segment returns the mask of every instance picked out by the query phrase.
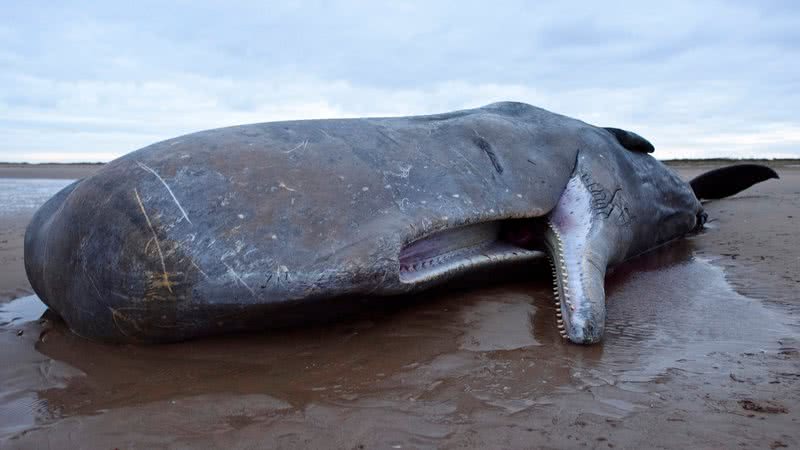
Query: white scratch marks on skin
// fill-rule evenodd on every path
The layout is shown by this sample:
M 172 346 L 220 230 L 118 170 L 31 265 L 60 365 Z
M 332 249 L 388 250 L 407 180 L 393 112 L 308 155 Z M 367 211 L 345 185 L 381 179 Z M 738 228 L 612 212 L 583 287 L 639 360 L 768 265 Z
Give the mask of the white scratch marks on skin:
M 128 301 L 135 300 L 131 297 L 115 291 L 111 291 L 110 293 L 115 296 L 121 298 L 125 300 L 130 300 Z
M 122 334 L 127 337 L 129 337 L 129 334 L 125 332 L 123 328 L 120 325 L 118 321 L 118 317 L 125 319 L 125 317 L 115 309 L 111 307 L 107 307 L 111 311 L 112 319 L 116 327 L 120 332 Z
M 410 202 L 408 198 L 405 197 L 399 200 L 396 200 L 395 203 L 401 211 L 405 211 L 405 208 L 409 206 Z
M 307 147 L 308 143 L 308 139 L 307 139 L 300 143 L 296 146 L 289 150 L 283 152 L 283 153 L 288 154 L 293 152 L 299 149 L 304 149 Z
M 279 187 L 291 192 L 295 192 L 297 190 L 287 186 L 284 182 L 281 181 L 278 186 Z
M 408 178 L 411 170 L 413 166 L 409 164 L 410 165 L 403 166 L 405 165 L 400 165 L 398 166 L 399 172 L 383 171 L 384 175 L 390 175 L 395 177 L 404 178 Z
M 148 166 L 142 163 L 137 161 L 139 167 L 149 172 L 158 178 L 164 186 L 181 212 L 184 217 L 191 225 L 192 223 L 187 214 L 179 202 L 171 189 L 162 177 L 154 170 Z
M 429 154 L 423 152 L 420 145 L 417 144 L 412 150 L 420 156 L 434 164 L 446 169 L 449 169 L 449 167 L 437 161 Z
M 162 270 L 164 285 L 166 286 L 170 293 L 172 293 L 171 285 L 168 276 L 162 251 L 158 240 L 157 235 L 147 214 L 140 197 L 136 188 L 134 188 L 135 197 L 140 208 L 146 220 L 146 222 L 152 234 L 160 260 Z
M 150 247 L 152 244 L 154 240 L 154 238 L 152 238 L 147 241 L 144 251 L 145 253 L 149 253 L 150 249 Z
M 48 245 L 53 226 L 47 227 L 46 235 L 44 240 L 42 272 L 42 279 L 47 279 L 47 263 L 49 260 L 49 245 Z M 75 191 L 74 188 L 63 200 L 61 204 L 54 214 L 50 216 L 54 218 L 59 216 Z
M 455 153 L 467 164 L 475 175 L 479 175 L 487 185 L 491 185 L 488 179 L 459 151 L 455 148 L 452 148 Z
M 190 259 L 190 261 L 191 265 L 197 269 L 207 280 L 209 277 L 195 262 L 194 260 Z
M 99 301 L 103 299 L 103 297 L 100 292 L 96 285 L 96 284 L 92 276 L 86 271 L 86 267 L 84 265 L 83 270 L 86 277 L 90 282 L 90 283 L 97 295 Z
M 242 285 L 250 292 L 253 297 L 257 297 L 253 289 L 236 273 L 232 267 L 227 264 L 228 263 L 223 262 L 223 265 L 227 268 L 229 273 L 236 281 Z

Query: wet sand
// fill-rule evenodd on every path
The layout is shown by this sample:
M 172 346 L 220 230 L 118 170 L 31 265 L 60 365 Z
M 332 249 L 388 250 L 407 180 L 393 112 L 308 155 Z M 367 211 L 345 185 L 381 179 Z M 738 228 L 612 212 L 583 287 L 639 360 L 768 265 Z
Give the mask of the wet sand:
M 454 284 L 425 295 L 393 301 L 379 299 L 363 314 L 331 325 L 211 339 L 164 346 L 112 346 L 90 343 L 73 335 L 54 317 L 39 318 L 44 308 L 31 293 L 22 268 L 22 232 L 31 212 L 0 216 L 0 377 L 0 448 L 84 447 L 97 448 L 223 447 L 228 448 L 794 448 L 800 447 L 800 276 L 800 163 L 774 164 L 783 179 L 764 183 L 735 197 L 707 204 L 709 229 L 626 263 L 607 278 L 608 320 L 606 340 L 600 346 L 580 347 L 563 342 L 556 331 L 548 269 L 544 265 L 519 268 L 495 283 Z M 681 162 L 676 167 L 686 178 L 716 166 Z

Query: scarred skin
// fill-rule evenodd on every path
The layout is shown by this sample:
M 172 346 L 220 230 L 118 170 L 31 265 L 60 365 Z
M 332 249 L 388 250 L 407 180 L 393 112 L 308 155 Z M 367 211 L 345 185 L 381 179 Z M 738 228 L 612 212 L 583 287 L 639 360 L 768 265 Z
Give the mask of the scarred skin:
M 279 122 L 231 127 L 200 132 L 153 144 L 109 163 L 93 175 L 64 188 L 38 211 L 25 233 L 25 267 L 34 290 L 78 335 L 109 342 L 168 342 L 221 333 L 266 328 L 288 320 L 302 323 L 306 306 L 335 309 L 342 296 L 378 297 L 420 291 L 473 268 L 541 257 L 543 251 L 554 261 L 561 333 L 578 344 L 596 342 L 602 337 L 605 315 L 603 280 L 607 268 L 702 226 L 702 207 L 688 184 L 646 152 L 653 148 L 637 135 L 620 130 L 611 131 L 525 104 L 509 102 L 433 116 Z M 530 228 L 512 233 L 509 224 L 530 224 Z

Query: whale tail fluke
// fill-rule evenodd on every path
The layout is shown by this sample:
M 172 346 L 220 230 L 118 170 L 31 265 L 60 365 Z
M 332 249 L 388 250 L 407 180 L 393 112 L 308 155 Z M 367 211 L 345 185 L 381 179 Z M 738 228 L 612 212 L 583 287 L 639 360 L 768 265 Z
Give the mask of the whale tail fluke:
M 778 175 L 773 169 L 763 165 L 755 164 L 741 164 L 717 169 L 702 174 L 691 180 L 690 184 L 695 194 L 698 199 L 719 199 L 734 195 L 760 182 L 773 178 L 778 179 Z

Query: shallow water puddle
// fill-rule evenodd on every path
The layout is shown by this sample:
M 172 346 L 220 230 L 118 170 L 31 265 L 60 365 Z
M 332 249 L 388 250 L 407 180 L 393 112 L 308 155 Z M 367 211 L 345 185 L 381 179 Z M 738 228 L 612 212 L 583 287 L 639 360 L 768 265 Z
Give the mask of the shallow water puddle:
M 164 346 L 110 346 L 87 342 L 55 324 L 44 331 L 38 321 L 44 306 L 34 297 L 25 297 L 0 307 L 0 335 L 6 356 L 15 366 L 3 368 L 2 417 L 19 417 L 0 426 L 0 436 L 34 436 L 39 431 L 65 436 L 77 427 L 93 432 L 98 444 L 115 442 L 106 431 L 111 424 L 136 421 L 136 429 L 115 432 L 114 438 L 154 444 L 203 443 L 201 436 L 214 434 L 216 446 L 243 436 L 270 436 L 264 444 L 307 443 L 340 429 L 332 442 L 425 446 L 464 441 L 456 431 L 467 427 L 488 443 L 496 426 L 524 426 L 586 414 L 614 421 L 670 400 L 671 384 L 683 385 L 700 376 L 705 384 L 772 377 L 760 364 L 742 366 L 741 358 L 774 354 L 788 342 L 797 342 L 797 332 L 785 324 L 781 312 L 733 292 L 720 268 L 692 256 L 690 244 L 679 244 L 628 263 L 607 279 L 609 297 L 606 339 L 602 345 L 583 347 L 567 344 L 557 333 L 549 283 L 545 278 L 465 291 L 443 289 L 407 307 L 371 311 L 359 318 L 326 326 L 211 339 Z
M 0 304 L 0 327 L 8 328 L 28 322 L 38 320 L 47 309 L 47 306 L 42 303 L 37 296 L 33 295 L 19 298 L 5 304 Z
M 34 209 L 40 206 L 51 197 L 66 186 L 74 182 L 76 180 L 51 179 L 0 178 L 0 204 L 2 207 L 0 214 L 4 214 Z

